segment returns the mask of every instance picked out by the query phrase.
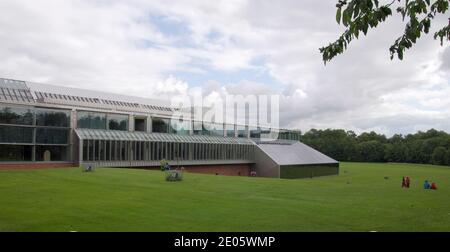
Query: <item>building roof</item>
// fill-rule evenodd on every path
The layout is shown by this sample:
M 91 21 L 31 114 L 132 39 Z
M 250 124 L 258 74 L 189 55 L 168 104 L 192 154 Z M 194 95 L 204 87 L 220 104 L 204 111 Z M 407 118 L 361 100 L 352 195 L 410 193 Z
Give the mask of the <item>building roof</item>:
M 217 136 L 195 135 L 181 135 L 161 133 L 132 132 L 112 130 L 84 129 L 77 128 L 75 131 L 79 138 L 85 140 L 107 140 L 130 141 L 146 141 L 159 142 L 157 141 L 166 142 L 193 143 L 202 143 L 225 144 L 234 144 L 255 145 L 251 140 L 246 138 L 224 137 Z
M 320 164 L 324 164 L 337 163 L 339 162 L 298 141 L 288 141 L 284 141 L 264 142 L 258 142 L 257 146 L 265 153 L 275 162 L 279 165 L 299 165 Z
M 22 81 L 0 78 L 0 101 L 22 103 L 32 103 L 33 105 L 42 104 L 50 104 L 65 105 L 90 108 L 112 110 L 132 112 L 155 113 L 170 115 L 179 108 L 172 108 L 168 101 L 140 97 L 130 96 L 105 92 L 60 86 Z

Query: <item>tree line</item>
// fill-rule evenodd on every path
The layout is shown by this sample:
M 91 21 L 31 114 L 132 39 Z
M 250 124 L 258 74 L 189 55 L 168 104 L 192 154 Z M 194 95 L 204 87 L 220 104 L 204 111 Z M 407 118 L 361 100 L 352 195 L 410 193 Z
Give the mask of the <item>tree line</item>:
M 446 165 L 450 166 L 450 134 L 443 131 L 432 129 L 425 132 L 420 131 L 414 134 L 410 134 L 406 135 L 396 134 L 390 137 L 374 132 L 365 132 L 358 135 L 352 131 L 346 131 L 342 129 L 330 129 L 322 130 L 312 129 L 303 134 L 299 130 L 294 137 L 291 133 L 290 137 L 282 136 L 279 138 L 295 138 L 323 153 L 339 161 L 381 162 L 421 163 L 425 164 Z

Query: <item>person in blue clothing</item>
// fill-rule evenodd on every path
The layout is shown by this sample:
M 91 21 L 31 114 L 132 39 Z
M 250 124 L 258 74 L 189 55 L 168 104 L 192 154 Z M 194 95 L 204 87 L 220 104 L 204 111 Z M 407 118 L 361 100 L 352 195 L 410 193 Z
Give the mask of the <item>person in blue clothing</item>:
M 430 189 L 430 185 L 428 181 L 429 180 L 425 180 L 423 185 L 424 189 Z
M 170 166 L 168 162 L 166 162 L 164 166 L 164 167 L 166 171 L 170 170 Z

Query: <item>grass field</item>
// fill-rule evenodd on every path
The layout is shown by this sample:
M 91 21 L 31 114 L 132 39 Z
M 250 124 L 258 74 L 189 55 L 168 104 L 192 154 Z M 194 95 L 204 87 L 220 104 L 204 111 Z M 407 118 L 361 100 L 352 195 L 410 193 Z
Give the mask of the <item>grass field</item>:
M 278 179 L 186 174 L 183 182 L 165 182 L 163 172 L 131 169 L 101 168 L 91 173 L 83 173 L 80 168 L 33 170 L 0 171 L 0 231 L 450 231 L 450 167 L 443 167 L 427 165 L 393 164 L 341 163 L 340 175 L 310 179 L 288 180 Z M 421 189 L 424 179 L 434 180 L 439 188 L 435 191 Z M 411 189 L 401 189 L 401 177 L 411 176 Z

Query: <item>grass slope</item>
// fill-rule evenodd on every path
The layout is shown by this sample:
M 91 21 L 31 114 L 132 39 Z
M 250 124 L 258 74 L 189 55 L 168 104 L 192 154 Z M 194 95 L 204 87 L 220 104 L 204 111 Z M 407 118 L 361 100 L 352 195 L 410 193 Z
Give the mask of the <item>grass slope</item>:
M 156 171 L 125 169 L 101 168 L 92 173 L 82 173 L 80 168 L 62 169 L 0 171 L 0 231 L 212 231 L 420 231 L 450 231 L 450 168 L 427 165 L 393 164 L 342 163 L 339 176 L 295 180 L 186 174 L 183 182 L 164 182 L 164 173 Z M 438 191 L 422 190 L 422 184 L 424 179 L 437 181 Z M 412 188 L 401 189 L 401 176 L 411 176 Z

